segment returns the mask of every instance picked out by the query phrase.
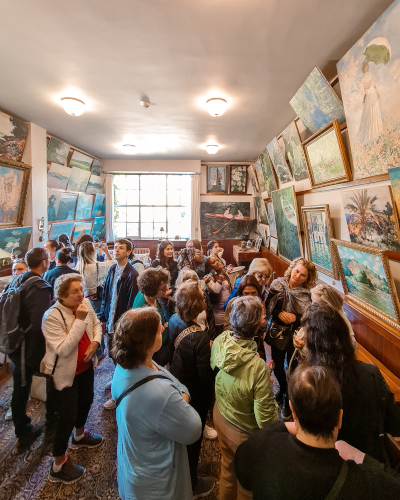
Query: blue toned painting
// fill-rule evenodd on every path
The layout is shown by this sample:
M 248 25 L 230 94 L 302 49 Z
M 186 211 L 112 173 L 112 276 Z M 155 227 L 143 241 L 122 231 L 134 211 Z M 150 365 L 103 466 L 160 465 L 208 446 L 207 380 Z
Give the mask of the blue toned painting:
M 101 176 L 100 175 L 102 171 L 102 163 L 100 160 L 94 159 L 92 164 L 91 171 L 92 174 L 97 176 Z
M 95 196 L 91 195 L 80 193 L 78 197 L 78 201 L 76 210 L 75 219 L 87 219 L 91 218 L 92 209 L 93 205 L 94 197 Z
M 88 185 L 86 191 L 87 194 L 92 194 L 103 193 L 104 191 L 104 185 L 105 179 L 102 177 L 91 174 Z
M 92 226 L 92 221 L 88 222 L 79 222 L 75 223 L 75 225 L 72 243 L 76 243 L 79 238 L 82 234 L 83 233 L 89 235 L 91 234 Z
M 105 217 L 95 217 L 94 222 L 92 230 L 92 236 L 95 241 L 100 240 L 104 240 L 106 235 L 106 232 Z
M 64 234 L 68 236 L 68 238 L 71 238 L 72 233 L 74 226 L 74 222 L 64 222 L 60 223 L 52 223 L 49 235 L 49 239 L 57 240 L 60 235 Z
M 332 272 L 333 271 L 329 239 L 328 230 L 325 211 L 317 210 L 307 210 L 306 215 L 307 225 L 309 238 L 310 252 L 309 260 L 322 267 Z
M 62 192 L 57 190 L 49 189 L 47 189 L 47 208 L 48 222 L 56 221 L 57 219 L 57 214 L 60 202 Z
M 16 168 L 0 166 L 0 223 L 7 224 L 16 224 L 21 200 L 23 176 L 24 175 L 22 171 Z
M 96 194 L 92 213 L 92 218 L 96 217 L 100 217 L 105 215 L 105 195 L 103 194 Z
M 61 196 L 59 206 L 57 213 L 57 221 L 68 220 L 74 220 L 75 216 L 75 212 L 78 194 L 62 193 Z
M 0 268 L 11 264 L 12 260 L 11 257 L 13 253 L 18 258 L 23 258 L 28 250 L 32 231 L 32 226 L 28 227 L 0 229 Z
M 69 181 L 72 170 L 68 167 L 54 163 L 52 163 L 48 172 L 47 177 L 47 187 L 52 188 L 65 190 Z
M 90 171 L 85 170 L 77 167 L 73 167 L 67 188 L 69 192 L 70 191 L 81 192 L 85 192 L 86 190 L 90 175 Z

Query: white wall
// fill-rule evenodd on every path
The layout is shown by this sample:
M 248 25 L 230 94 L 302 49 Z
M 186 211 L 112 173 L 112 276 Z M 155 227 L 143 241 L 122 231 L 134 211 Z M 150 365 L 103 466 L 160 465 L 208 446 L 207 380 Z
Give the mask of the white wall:
M 145 173 L 169 172 L 172 173 L 185 173 L 189 172 L 198 173 L 200 172 L 201 164 L 201 160 L 141 160 L 129 159 L 125 160 L 105 159 L 103 160 L 103 172 L 113 172 L 124 173 L 128 172 Z

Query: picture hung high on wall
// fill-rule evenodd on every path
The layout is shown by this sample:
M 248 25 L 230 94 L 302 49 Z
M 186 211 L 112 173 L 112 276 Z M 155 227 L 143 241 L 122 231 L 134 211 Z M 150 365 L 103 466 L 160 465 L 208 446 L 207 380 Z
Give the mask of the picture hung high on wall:
M 96 241 L 100 241 L 105 240 L 106 234 L 106 232 L 105 217 L 98 217 L 94 219 L 94 222 L 91 234 L 95 242 Z
M 271 191 L 278 189 L 277 179 L 276 178 L 274 168 L 272 167 L 271 160 L 267 148 L 266 148 L 260 153 L 259 158 L 260 158 L 264 175 L 268 196 L 271 196 Z
M 338 121 L 335 120 L 305 141 L 303 145 L 308 166 L 311 185 L 313 187 L 319 187 L 334 184 L 351 180 L 351 170 L 348 161 Z
M 307 247 L 307 259 L 315 264 L 317 270 L 333 278 L 338 279 L 337 266 L 333 264 L 335 263 L 330 243 L 330 239 L 334 237 L 332 224 L 330 216 L 329 205 L 321 205 L 317 206 L 305 206 L 301 207 L 303 221 L 306 249 Z
M 91 173 L 94 175 L 100 176 L 100 175 L 102 171 L 102 163 L 101 161 L 97 159 L 93 159 L 93 162 L 91 168 Z
M 74 220 L 78 194 L 63 192 L 60 197 L 60 201 L 57 213 L 57 221 Z
M 67 160 L 70 148 L 70 145 L 53 137 L 50 140 L 47 151 L 47 161 L 49 162 L 56 163 L 61 165 L 65 165 Z
M 4 158 L 0 158 L 0 227 L 21 226 L 23 221 L 31 168 L 30 166 Z
M 272 237 L 270 239 L 270 251 L 276 255 L 278 254 L 278 240 L 276 238 Z
M 92 164 L 93 158 L 78 151 L 74 150 L 72 156 L 70 160 L 69 165 L 70 168 L 75 167 L 80 168 L 84 170 L 90 170 Z
M 248 234 L 249 225 L 251 221 L 250 218 L 250 202 L 201 202 L 200 215 L 201 232 L 202 238 L 209 239 L 232 239 L 241 238 L 241 234 Z
M 250 165 L 247 170 L 249 175 L 250 181 L 252 185 L 253 193 L 253 197 L 254 197 L 260 194 L 260 190 L 258 184 L 258 180 L 257 182 L 256 175 L 254 169 L 252 165 Z
M 400 38 L 399 34 L 400 16 L 400 1 L 396 0 L 346 54 L 337 65 L 339 79 L 346 116 L 350 143 L 354 165 L 355 179 L 359 179 L 386 173 L 391 168 L 400 165 Z
M 336 119 L 342 124 L 346 121 L 343 105 L 335 92 L 318 67 L 315 67 L 290 102 L 290 104 L 310 134 L 314 134 L 330 122 Z
M 261 196 L 258 196 L 254 198 L 255 205 L 256 204 L 257 205 L 258 215 L 259 222 L 263 224 L 267 224 L 269 223 L 268 214 L 265 206 L 264 201 Z
M 52 239 L 57 241 L 58 237 L 62 234 L 63 234 L 67 235 L 70 240 L 74 226 L 74 222 L 62 222 L 60 223 L 52 223 L 51 226 L 49 234 L 49 240 Z
M 48 222 L 56 221 L 57 219 L 57 214 L 60 202 L 62 191 L 50 189 L 47 189 L 47 212 Z
M 207 183 L 206 194 L 228 194 L 229 184 L 229 167 L 225 165 L 218 165 L 214 166 L 209 164 L 207 167 Z
M 369 188 L 345 191 L 341 193 L 350 240 L 354 243 L 369 245 L 395 252 L 400 252 L 399 235 L 399 228 L 397 214 L 394 208 L 393 199 L 390 186 L 379 186 Z
M 272 192 L 272 200 L 274 209 L 276 226 L 279 242 L 279 250 L 280 256 L 288 261 L 292 260 L 303 255 L 300 237 L 298 210 L 294 187 L 292 186 Z
M 332 243 L 339 269 L 344 290 L 349 299 L 400 331 L 399 301 L 388 263 L 388 259 L 384 251 L 373 247 L 332 239 Z
M 230 193 L 238 195 L 239 194 L 247 194 L 247 166 L 233 165 L 230 168 Z
M 78 196 L 77 208 L 76 209 L 75 219 L 87 219 L 91 218 L 92 209 L 93 207 L 94 197 L 95 196 L 81 193 Z
M 266 192 L 267 190 L 264 172 L 263 170 L 263 166 L 259 157 L 254 163 L 253 165 L 256 173 L 258 183 L 260 190 L 261 193 Z
M 104 191 L 104 184 L 105 180 L 103 177 L 97 176 L 92 174 L 89 179 L 89 181 L 86 189 L 86 193 L 88 194 L 92 194 L 103 193 Z
M 289 160 L 295 180 L 298 181 L 308 178 L 308 173 L 307 164 L 296 123 L 293 121 L 282 133 L 282 137 L 285 146 L 285 150 Z
M 391 184 L 392 190 L 392 194 L 394 199 L 394 203 L 396 207 L 398 216 L 400 219 L 400 167 L 395 167 L 397 168 L 392 168 L 388 170 L 388 172 Z
M 276 137 L 267 145 L 267 149 L 270 156 L 271 161 L 273 165 L 277 176 L 281 184 L 287 183 L 293 180 L 292 175 L 288 166 L 285 159 Z
M 87 171 L 77 167 L 73 167 L 67 188 L 68 191 L 85 192 L 87 187 L 90 175 L 90 171 Z
M 54 163 L 51 163 L 50 168 L 47 175 L 47 187 L 52 188 L 66 190 L 70 177 L 72 170 L 68 167 Z
M 93 205 L 92 218 L 96 217 L 100 217 L 105 215 L 105 195 L 103 194 L 96 194 L 95 196 L 95 200 Z
M 12 264 L 12 254 L 17 258 L 23 258 L 28 250 L 30 242 L 32 230 L 32 226 L 23 227 L 0 229 L 0 269 L 4 267 Z
M 75 224 L 73 236 L 72 243 L 76 243 L 81 235 L 84 234 L 89 235 L 91 234 L 93 222 L 91 221 L 87 221 L 89 222 L 76 222 Z
M 26 142 L 30 127 L 28 123 L 6 114 L 7 113 L 0 112 L 0 156 L 16 161 L 20 162 L 22 158 Z
M 270 236 L 276 238 L 278 237 L 275 219 L 274 209 L 272 201 L 266 201 L 267 213 L 268 211 L 269 228 Z

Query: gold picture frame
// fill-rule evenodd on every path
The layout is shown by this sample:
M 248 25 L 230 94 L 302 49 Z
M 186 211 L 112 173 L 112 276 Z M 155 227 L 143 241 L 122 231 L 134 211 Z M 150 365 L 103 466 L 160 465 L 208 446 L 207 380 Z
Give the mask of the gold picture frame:
M 386 252 L 378 248 L 335 239 L 331 239 L 331 243 L 335 256 L 344 290 L 350 304 L 362 309 L 381 322 L 391 326 L 396 335 L 400 337 L 400 305 L 395 285 L 390 269 Z
M 23 222 L 30 176 L 31 172 L 31 166 L 4 157 L 0 157 L 0 228 L 17 227 L 23 226 Z M 22 180 L 18 175 L 19 171 L 22 175 Z

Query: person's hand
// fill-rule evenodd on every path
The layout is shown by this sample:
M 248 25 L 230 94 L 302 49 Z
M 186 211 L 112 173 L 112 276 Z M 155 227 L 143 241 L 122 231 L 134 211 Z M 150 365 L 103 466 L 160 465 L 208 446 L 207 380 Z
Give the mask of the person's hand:
M 85 358 L 84 356 L 83 362 L 85 363 L 91 360 L 96 352 L 100 345 L 99 342 L 95 341 L 93 341 L 88 347 L 85 353 Z
M 209 276 L 206 278 L 202 280 L 207 284 L 211 281 L 212 277 L 213 276 Z
M 165 330 L 167 327 L 168 329 L 168 322 L 167 322 L 166 323 L 165 322 L 163 326 Z
M 186 403 L 189 404 L 189 395 L 185 393 L 182 393 L 182 396 Z
M 84 304 L 80 304 L 77 309 L 76 312 L 76 319 L 83 321 L 85 320 L 88 313 L 88 309 Z
M 228 272 L 234 268 L 235 267 L 231 264 L 229 264 L 226 269 L 227 269 Z
M 278 317 L 283 323 L 288 324 L 294 323 L 296 320 L 296 315 L 294 314 L 283 311 L 278 315 Z
M 220 284 L 224 283 L 223 282 L 223 276 L 221 275 L 217 275 L 215 279 L 215 281 L 216 281 Z
M 293 343 L 295 348 L 299 349 L 303 349 L 305 345 L 305 341 L 294 336 L 293 339 Z
M 339 453 L 340 457 L 344 460 L 352 460 L 358 464 L 362 464 L 366 454 L 362 452 L 356 448 L 348 444 L 347 442 L 339 440 L 335 444 L 336 449 Z
M 169 299 L 172 294 L 172 289 L 169 289 L 169 290 L 165 292 L 165 298 L 168 299 Z

